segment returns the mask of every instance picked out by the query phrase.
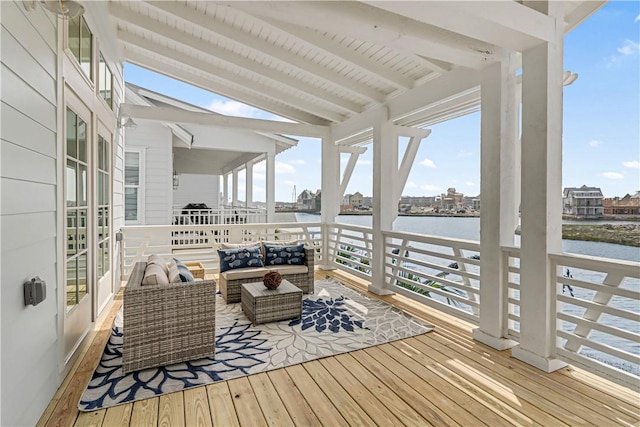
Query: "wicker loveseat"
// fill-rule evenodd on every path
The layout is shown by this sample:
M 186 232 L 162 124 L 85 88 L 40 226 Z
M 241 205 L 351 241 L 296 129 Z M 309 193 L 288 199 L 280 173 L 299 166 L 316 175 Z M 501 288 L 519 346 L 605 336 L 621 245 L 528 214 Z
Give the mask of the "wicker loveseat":
M 168 285 L 142 285 L 146 262 L 137 262 L 134 267 L 124 291 L 123 306 L 123 369 L 124 373 L 147 368 L 166 365 L 215 355 L 215 303 L 216 285 L 214 280 L 197 281 L 188 283 L 172 283 Z
M 282 278 L 287 280 L 299 288 L 305 293 L 314 293 L 314 256 L 315 250 L 312 248 L 305 248 L 305 258 L 304 265 L 292 266 L 288 265 L 284 266 L 269 266 L 253 268 L 240 268 L 220 273 L 218 283 L 219 289 L 227 303 L 235 303 L 241 301 L 241 284 L 246 283 L 260 281 L 267 272 L 272 271 L 276 271 L 281 274 Z

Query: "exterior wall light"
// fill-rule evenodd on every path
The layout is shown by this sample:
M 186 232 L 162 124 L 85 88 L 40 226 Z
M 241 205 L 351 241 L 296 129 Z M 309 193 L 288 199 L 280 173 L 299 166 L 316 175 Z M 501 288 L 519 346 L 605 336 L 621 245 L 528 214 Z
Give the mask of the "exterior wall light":
M 176 171 L 174 171 L 172 180 L 173 184 L 173 189 L 176 190 L 178 189 L 179 185 L 179 179 L 178 175 Z
M 78 17 L 84 13 L 84 7 L 79 2 L 72 0 L 23 0 L 23 4 L 26 10 L 30 11 L 34 10 L 37 3 L 41 4 L 46 9 L 60 16 L 71 18 Z

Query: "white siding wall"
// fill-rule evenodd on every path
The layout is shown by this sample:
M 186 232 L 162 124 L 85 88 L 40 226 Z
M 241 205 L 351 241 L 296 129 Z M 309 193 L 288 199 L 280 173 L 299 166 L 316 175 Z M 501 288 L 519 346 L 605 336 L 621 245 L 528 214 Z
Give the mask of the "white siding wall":
M 2 326 L 1 343 L 1 425 L 34 425 L 59 385 L 57 327 L 56 318 L 57 310 L 56 291 L 57 283 L 56 260 L 56 125 L 57 121 L 56 72 L 57 20 L 39 8 L 27 14 L 21 2 L 1 1 L 1 74 L 0 187 L 1 255 L 0 322 Z M 37 275 L 47 282 L 47 299 L 36 307 L 25 307 L 23 301 L 23 282 Z
M 179 185 L 178 189 L 173 191 L 173 195 L 174 205 L 182 207 L 190 203 L 205 203 L 211 208 L 218 207 L 219 183 L 220 179 L 218 175 L 207 175 L 185 174 L 179 174 Z
M 158 123 L 138 121 L 138 128 L 126 128 L 126 149 L 144 150 L 144 202 L 145 224 L 152 225 L 163 225 L 170 224 L 172 202 L 171 198 L 172 184 L 172 134 L 170 129 Z
M 58 328 L 65 313 L 58 313 L 59 301 L 58 278 L 64 265 L 57 265 L 58 257 L 57 248 L 64 245 L 57 241 L 57 231 L 64 219 L 64 205 L 57 205 L 58 184 L 56 171 L 64 166 L 64 159 L 58 159 L 58 116 L 64 113 L 64 103 L 58 96 L 58 19 L 38 5 L 27 13 L 21 1 L 4 1 L 0 2 L 1 57 L 0 112 L 0 320 L 1 329 L 0 354 L 0 425 L 35 425 L 60 384 L 65 367 L 61 351 L 62 332 Z M 114 136 L 113 159 L 114 234 L 123 223 L 123 199 L 122 195 L 123 159 L 122 141 L 117 132 Z M 37 276 L 46 281 L 47 297 L 40 305 L 24 307 L 23 282 Z M 103 51 L 114 76 L 114 101 L 117 106 L 123 94 L 122 64 L 115 63 L 112 56 Z M 114 268 L 119 258 L 114 254 Z M 101 36 L 92 28 L 95 36 Z

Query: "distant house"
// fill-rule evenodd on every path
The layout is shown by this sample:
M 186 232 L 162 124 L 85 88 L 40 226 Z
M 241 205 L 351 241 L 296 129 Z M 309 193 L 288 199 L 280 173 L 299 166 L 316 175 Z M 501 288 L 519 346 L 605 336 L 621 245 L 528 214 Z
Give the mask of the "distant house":
M 305 210 L 312 211 L 316 210 L 316 196 L 314 192 L 305 188 L 298 196 L 297 199 L 297 209 L 301 210 Z
M 620 197 L 608 198 L 603 199 L 603 211 L 605 215 L 640 216 L 640 191 L 638 191 L 633 195 L 627 194 L 621 198 Z
M 361 193 L 357 192 L 353 194 L 352 194 L 349 200 L 349 205 L 353 208 L 361 207 L 363 204 L 363 196 Z
M 574 187 L 566 187 L 563 191 L 563 214 L 581 218 L 599 218 L 603 216 L 603 196 L 600 188 L 596 187 L 589 187 L 585 185 L 578 188 Z

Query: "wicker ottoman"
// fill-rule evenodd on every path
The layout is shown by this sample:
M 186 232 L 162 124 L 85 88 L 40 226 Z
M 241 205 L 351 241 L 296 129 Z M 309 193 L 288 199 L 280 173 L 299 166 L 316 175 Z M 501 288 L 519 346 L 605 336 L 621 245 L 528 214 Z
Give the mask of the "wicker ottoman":
M 246 316 L 255 324 L 297 318 L 301 316 L 302 312 L 302 290 L 286 280 L 282 280 L 280 286 L 274 290 L 267 289 L 262 282 L 242 284 L 241 289 L 241 297 L 242 309 Z

